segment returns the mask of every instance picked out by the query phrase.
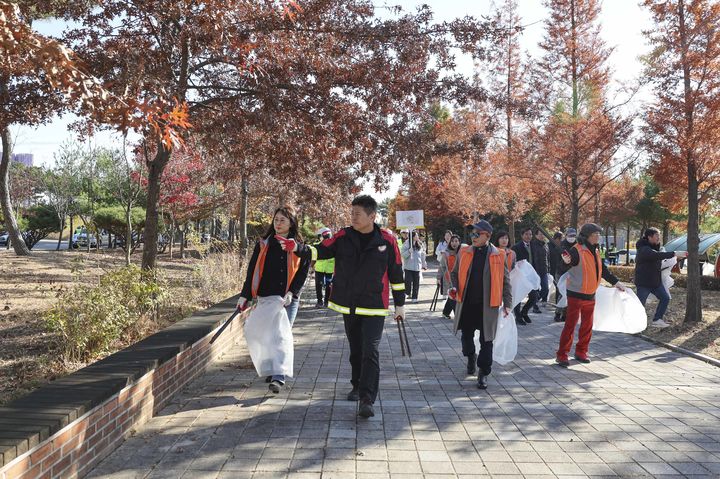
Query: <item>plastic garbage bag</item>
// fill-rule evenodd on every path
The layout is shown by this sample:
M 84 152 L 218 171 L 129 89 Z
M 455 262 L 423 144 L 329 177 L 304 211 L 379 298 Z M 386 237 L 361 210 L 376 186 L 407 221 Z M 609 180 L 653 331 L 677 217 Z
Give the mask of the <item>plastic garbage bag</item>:
M 284 306 L 284 299 L 279 296 L 260 297 L 245 323 L 244 328 L 245 338 L 252 361 L 259 376 L 283 375 L 293 377 L 293 364 L 294 360 L 293 337 L 290 323 Z
M 661 267 L 661 277 L 662 283 L 665 288 L 670 296 L 670 289 L 674 284 L 674 280 L 671 276 L 671 272 L 673 267 L 677 264 L 677 258 L 673 257 L 668 259 L 662 260 Z
M 548 273 L 547 276 L 548 286 L 549 292 L 547 297 L 549 302 L 551 297 L 552 298 L 553 298 L 555 294 L 556 288 L 553 275 Z
M 568 273 L 564 273 L 558 280 L 557 285 L 557 289 L 561 295 L 560 299 L 556 306 L 556 307 L 561 308 L 567 308 L 567 283 Z
M 610 288 L 601 285 L 596 293 L 593 327 L 594 331 L 616 332 L 633 334 L 641 332 L 647 328 L 647 315 L 645 309 L 634 292 L 628 288 L 623 292 L 614 287 Z
M 515 267 L 510 273 L 509 277 L 512 288 L 512 305 L 511 309 L 524 300 L 525 298 L 531 291 L 540 289 L 540 278 L 531 265 L 526 260 L 522 260 L 517 263 Z
M 502 308 L 500 308 L 496 334 L 493 344 L 493 360 L 501 365 L 505 365 L 511 362 L 515 359 L 517 353 L 518 335 L 514 314 L 511 312 L 505 317 Z

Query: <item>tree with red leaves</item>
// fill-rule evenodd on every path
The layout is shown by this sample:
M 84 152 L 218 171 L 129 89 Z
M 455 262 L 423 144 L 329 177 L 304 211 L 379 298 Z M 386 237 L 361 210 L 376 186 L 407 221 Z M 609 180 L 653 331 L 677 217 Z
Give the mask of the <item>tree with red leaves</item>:
M 618 115 L 616 106 L 610 105 L 606 98 L 610 72 L 606 63 L 611 51 L 601 39 L 599 22 L 600 4 L 599 0 L 546 0 L 545 4 L 550 11 L 550 17 L 546 22 L 546 34 L 540 46 L 546 52 L 539 66 L 542 73 L 544 88 L 538 84 L 539 96 L 546 98 L 543 119 L 539 129 L 540 135 L 539 154 L 533 169 L 548 169 L 554 180 L 555 191 L 569 207 L 569 226 L 576 228 L 584 208 L 591 206 L 603 188 L 626 171 L 633 163 L 634 157 L 620 157 L 618 150 L 627 141 L 632 130 L 632 118 Z
M 648 58 L 646 76 L 653 86 L 655 100 L 645 113 L 644 144 L 652 156 L 652 174 L 663 190 L 661 201 L 673 211 L 687 211 L 687 235 L 688 241 L 686 322 L 699 322 L 702 318 L 701 277 L 699 258 L 699 212 L 718 196 L 720 189 L 720 74 L 720 3 L 708 0 L 645 0 L 643 5 L 650 10 L 656 27 L 646 34 L 654 47 Z

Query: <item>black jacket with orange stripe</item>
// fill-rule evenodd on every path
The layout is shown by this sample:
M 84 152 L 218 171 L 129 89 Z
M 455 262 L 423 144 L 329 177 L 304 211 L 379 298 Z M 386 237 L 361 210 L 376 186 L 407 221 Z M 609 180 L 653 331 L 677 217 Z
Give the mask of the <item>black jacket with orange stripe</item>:
M 354 314 L 366 316 L 386 316 L 389 311 L 389 293 L 392 289 L 394 306 L 403 306 L 405 301 L 404 279 L 401 258 L 396 239 L 391 233 L 375 225 L 373 237 L 362 249 L 359 233 L 351 227 L 347 227 L 336 233 L 333 237 L 322 242 L 316 246 L 301 245 L 297 254 L 304 258 L 319 259 L 335 258 L 335 269 L 328 307 L 343 314 Z

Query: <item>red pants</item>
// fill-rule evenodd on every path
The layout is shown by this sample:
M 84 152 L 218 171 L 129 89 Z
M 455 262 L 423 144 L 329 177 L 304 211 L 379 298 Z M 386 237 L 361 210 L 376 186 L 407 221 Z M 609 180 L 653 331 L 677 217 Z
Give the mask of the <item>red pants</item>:
M 589 345 L 592 335 L 593 318 L 595 301 L 584 300 L 572 297 L 568 297 L 568 303 L 565 324 L 560 339 L 559 348 L 557 352 L 557 359 L 563 361 L 567 361 L 569 352 L 572 346 L 574 330 L 579 319 L 582 321 L 579 329 L 579 336 L 575 351 L 576 355 L 582 358 L 587 358 Z

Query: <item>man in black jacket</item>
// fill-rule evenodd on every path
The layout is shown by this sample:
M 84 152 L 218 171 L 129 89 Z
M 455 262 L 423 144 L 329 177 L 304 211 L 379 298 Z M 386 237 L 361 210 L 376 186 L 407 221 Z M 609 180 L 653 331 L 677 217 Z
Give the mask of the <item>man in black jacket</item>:
M 389 312 L 389 293 L 392 289 L 395 310 L 394 317 L 404 319 L 405 288 L 401 258 L 396 240 L 390 231 L 384 230 L 374 223 L 377 210 L 377 202 L 369 195 L 360 195 L 353 200 L 351 216 L 352 226 L 341 229 L 332 238 L 325 240 L 315 247 L 288 243 L 287 248 L 297 249 L 299 257 L 317 259 L 335 258 L 335 270 L 328 308 L 343 314 L 346 334 L 349 344 L 352 373 L 351 383 L 353 387 L 347 397 L 351 401 L 360 401 L 359 415 L 363 417 L 374 416 L 373 405 L 378 393 L 380 368 L 378 350 L 386 317 Z
M 647 228 L 642 237 L 636 244 L 635 273 L 634 281 L 637 288 L 637 295 L 644 306 L 649 295 L 653 294 L 659 301 L 651 326 L 657 328 L 664 328 L 670 326 L 663 319 L 670 300 L 669 294 L 662 283 L 661 274 L 661 265 L 663 260 L 675 257 L 680 259 L 687 257 L 687 252 L 659 252 L 661 242 L 659 229 L 653 228 Z
M 524 227 L 521 231 L 522 240 L 515 244 L 512 249 L 516 254 L 516 261 L 526 260 L 533 266 L 533 251 L 531 246 L 532 236 L 532 228 L 528 227 Z M 517 325 L 529 324 L 532 322 L 528 314 L 529 310 L 535 305 L 538 299 L 538 291 L 530 291 L 527 302 L 522 306 L 519 302 L 514 310 Z
M 539 292 L 538 300 L 544 304 L 547 302 L 547 298 L 549 291 L 549 286 L 547 277 L 549 268 L 548 261 L 549 251 L 546 243 L 544 234 L 538 227 L 535 231 L 533 240 L 531 241 L 532 255 L 532 265 L 539 276 L 541 281 L 541 288 Z M 533 312 L 539 314 L 541 312 L 536 303 L 533 307 Z

